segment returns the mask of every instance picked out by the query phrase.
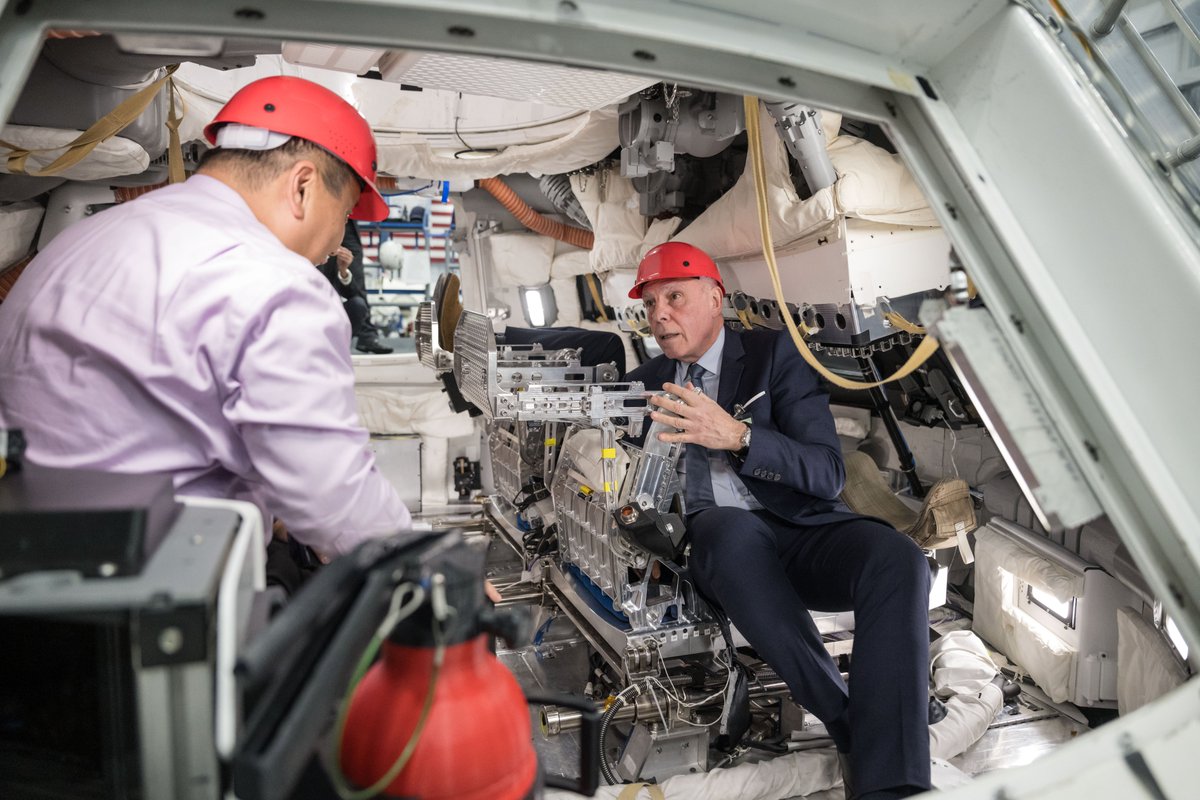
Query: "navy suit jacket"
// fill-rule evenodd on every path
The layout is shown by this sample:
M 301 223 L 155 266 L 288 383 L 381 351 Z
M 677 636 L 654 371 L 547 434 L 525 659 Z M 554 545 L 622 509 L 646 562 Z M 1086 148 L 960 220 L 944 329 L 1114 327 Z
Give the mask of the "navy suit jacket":
M 749 407 L 752 431 L 751 445 L 743 463 L 726 452 L 740 479 L 765 509 L 785 521 L 799 525 L 815 525 L 856 518 L 838 499 L 846 478 L 840 444 L 828 403 L 828 394 L 815 371 L 801 358 L 787 332 L 762 329 L 740 332 L 727 328 L 721 367 L 718 402 L 727 412 L 762 391 L 766 393 Z M 643 382 L 648 390 L 660 390 L 664 383 L 675 381 L 676 361 L 660 355 L 629 373 L 625 380 Z

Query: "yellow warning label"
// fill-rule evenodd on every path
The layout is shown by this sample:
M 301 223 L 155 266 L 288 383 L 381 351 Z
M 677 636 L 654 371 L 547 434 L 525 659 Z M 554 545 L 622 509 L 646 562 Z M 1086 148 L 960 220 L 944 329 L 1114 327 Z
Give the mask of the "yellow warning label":
M 602 457 L 605 459 L 616 459 L 616 448 L 604 448 L 602 451 Z
M 556 446 L 557 442 L 556 438 L 547 438 L 544 443 L 546 447 L 551 447 Z
M 917 83 L 913 76 L 907 73 L 889 67 L 887 71 L 888 76 L 894 85 L 901 90 L 911 94 L 917 94 L 919 91 Z

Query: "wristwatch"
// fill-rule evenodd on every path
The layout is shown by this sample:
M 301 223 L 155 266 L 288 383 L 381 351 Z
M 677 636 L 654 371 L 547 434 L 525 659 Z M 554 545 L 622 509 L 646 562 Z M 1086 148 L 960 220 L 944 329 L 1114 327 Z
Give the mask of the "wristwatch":
M 751 440 L 751 436 L 752 430 L 751 426 L 747 424 L 746 429 L 742 435 L 740 441 L 740 445 L 738 453 L 743 455 L 748 452 Z

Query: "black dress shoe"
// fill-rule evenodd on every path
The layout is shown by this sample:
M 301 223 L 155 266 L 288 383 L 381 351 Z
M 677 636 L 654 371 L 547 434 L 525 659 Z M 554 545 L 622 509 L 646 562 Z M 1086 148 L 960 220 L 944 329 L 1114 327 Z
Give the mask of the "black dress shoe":
M 1008 703 L 1015 700 L 1021 693 L 1021 685 L 1002 674 L 997 674 L 992 682 L 995 685 L 1001 690 L 1004 701 Z
M 382 344 L 375 337 L 368 337 L 366 338 L 360 338 L 356 344 L 356 348 L 359 352 L 373 354 L 388 354 L 393 352 L 393 349 Z

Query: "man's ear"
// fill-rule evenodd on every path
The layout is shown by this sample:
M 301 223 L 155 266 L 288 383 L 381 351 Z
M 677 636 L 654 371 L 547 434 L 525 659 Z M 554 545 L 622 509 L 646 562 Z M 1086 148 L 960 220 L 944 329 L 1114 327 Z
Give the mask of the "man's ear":
M 317 188 L 316 184 L 320 177 L 316 166 L 312 161 L 305 159 L 300 159 L 291 166 L 287 173 L 287 185 L 288 209 L 292 217 L 297 220 L 302 220 L 311 210 L 312 205 L 315 200 Z

